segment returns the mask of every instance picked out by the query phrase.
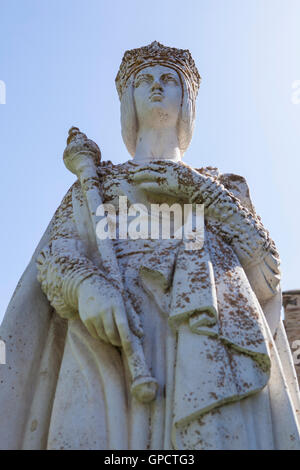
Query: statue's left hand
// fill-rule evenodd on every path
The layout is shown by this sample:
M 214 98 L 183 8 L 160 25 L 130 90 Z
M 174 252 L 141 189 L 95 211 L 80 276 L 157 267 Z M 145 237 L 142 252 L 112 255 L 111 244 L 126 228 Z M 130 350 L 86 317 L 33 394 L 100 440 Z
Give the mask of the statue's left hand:
M 187 200 L 190 203 L 195 192 L 195 186 L 199 186 L 199 174 L 189 166 L 182 163 L 170 161 L 171 160 L 155 160 L 157 161 L 152 161 L 143 166 L 133 163 L 132 167 L 129 172 L 130 179 L 141 189 L 147 192 L 165 194 Z

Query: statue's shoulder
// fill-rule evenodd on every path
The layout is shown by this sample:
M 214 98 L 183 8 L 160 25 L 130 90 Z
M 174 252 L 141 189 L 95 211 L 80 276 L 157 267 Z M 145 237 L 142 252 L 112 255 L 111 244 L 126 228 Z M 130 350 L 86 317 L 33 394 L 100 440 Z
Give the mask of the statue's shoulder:
M 80 185 L 79 181 L 77 180 L 78 181 L 74 182 L 65 195 L 62 200 L 55 212 L 54 217 L 55 219 L 60 218 L 63 216 L 66 217 L 70 216 L 72 213 L 72 197 L 74 189 L 79 189 Z
M 227 189 L 236 197 L 241 201 L 242 205 L 248 209 L 251 213 L 255 214 L 255 210 L 252 203 L 248 184 L 246 180 L 243 176 L 231 173 L 225 173 L 220 175 L 218 179 L 222 183 L 226 189 Z
M 204 175 L 209 176 L 215 179 L 219 182 L 229 191 L 237 198 L 238 198 L 243 206 L 253 213 L 255 213 L 255 211 L 251 200 L 249 188 L 248 184 L 246 180 L 243 176 L 232 173 L 221 173 L 219 169 L 215 167 L 207 166 L 209 167 L 195 168 L 195 170 Z
M 209 176 L 215 178 L 219 178 L 220 174 L 220 172 L 218 168 L 217 167 L 207 166 L 208 167 L 195 168 L 196 171 L 206 176 Z
M 66 193 L 58 207 L 54 215 L 54 220 L 61 221 L 59 222 L 66 220 L 64 219 L 72 217 L 73 211 L 73 199 L 75 198 L 82 201 L 83 196 L 81 188 L 80 181 L 76 180 L 71 186 Z M 97 168 L 97 172 L 99 177 L 99 185 L 101 185 L 101 182 L 104 176 L 113 172 L 116 167 L 112 162 L 108 160 L 109 161 L 102 161 L 98 164 Z
M 80 184 L 78 180 L 73 183 L 71 187 L 69 188 L 55 212 L 50 226 L 50 239 L 52 240 L 59 237 L 68 237 L 68 232 L 70 232 L 70 227 L 72 226 L 73 218 L 73 193 L 74 189 L 79 190 Z
M 105 161 L 100 161 L 97 166 L 97 172 L 99 176 L 103 175 L 104 174 L 109 173 L 113 171 L 121 165 L 114 164 L 109 160 L 103 160 Z

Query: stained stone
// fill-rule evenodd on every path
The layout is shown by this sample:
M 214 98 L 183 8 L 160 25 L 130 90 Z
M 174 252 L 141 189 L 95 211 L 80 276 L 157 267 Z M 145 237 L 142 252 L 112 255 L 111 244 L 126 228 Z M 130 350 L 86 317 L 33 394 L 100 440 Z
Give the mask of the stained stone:
M 65 165 L 77 178 L 55 213 L 15 291 L 1 327 L 0 336 L 7 345 L 7 365 L 0 365 L 0 449 L 146 449 L 184 450 L 219 449 L 300 449 L 299 420 L 300 401 L 293 363 L 281 318 L 280 259 L 275 245 L 254 209 L 246 180 L 239 175 L 225 174 L 212 167 L 194 169 L 182 161 L 193 136 L 196 98 L 200 83 L 200 76 L 189 51 L 167 47 L 155 42 L 148 46 L 125 53 L 116 81 L 121 105 L 122 138 L 133 159 L 117 165 L 101 159 L 99 147 L 77 128 L 70 129 L 64 155 Z M 123 217 L 117 211 L 120 196 L 125 197 L 131 207 L 142 204 L 148 210 L 152 204 L 176 204 L 179 209 L 190 203 L 192 214 L 200 204 L 204 207 L 205 224 L 198 249 L 187 248 L 182 238 L 100 238 L 96 236 L 100 208 L 110 203 L 112 228 L 122 232 Z

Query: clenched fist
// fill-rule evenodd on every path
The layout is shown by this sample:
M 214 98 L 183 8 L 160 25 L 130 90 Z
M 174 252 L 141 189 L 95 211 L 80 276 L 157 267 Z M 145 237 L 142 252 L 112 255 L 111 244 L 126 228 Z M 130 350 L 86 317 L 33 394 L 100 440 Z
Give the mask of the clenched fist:
M 78 298 L 78 304 L 79 314 L 81 319 L 91 335 L 115 346 L 121 346 L 121 341 L 115 317 L 120 311 L 124 310 L 124 306 L 122 297 L 118 290 L 105 279 L 94 276 L 85 280 L 79 285 Z

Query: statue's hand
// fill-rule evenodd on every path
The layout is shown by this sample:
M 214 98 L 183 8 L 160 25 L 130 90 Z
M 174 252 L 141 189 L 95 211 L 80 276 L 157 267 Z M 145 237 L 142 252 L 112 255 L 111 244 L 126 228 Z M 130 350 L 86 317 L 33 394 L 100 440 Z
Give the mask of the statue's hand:
M 116 325 L 115 316 L 119 309 L 124 308 L 121 294 L 105 279 L 94 276 L 85 280 L 79 285 L 78 298 L 78 304 L 79 314 L 81 319 L 91 335 L 115 346 L 121 346 L 120 336 Z
M 189 166 L 182 163 L 179 163 L 168 160 L 154 160 L 143 166 L 139 165 L 133 165 L 129 172 L 131 180 L 141 189 L 148 192 L 166 194 L 172 196 L 181 198 L 191 202 L 192 199 L 195 192 L 195 186 L 199 186 L 199 174 Z

